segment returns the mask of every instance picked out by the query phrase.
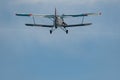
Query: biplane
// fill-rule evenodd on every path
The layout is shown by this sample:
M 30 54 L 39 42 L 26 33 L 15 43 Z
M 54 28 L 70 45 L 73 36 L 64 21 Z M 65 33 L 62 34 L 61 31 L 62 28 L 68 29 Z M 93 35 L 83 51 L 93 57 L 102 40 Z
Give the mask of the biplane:
M 94 15 L 101 15 L 101 13 L 86 13 L 74 15 L 68 15 L 62 14 L 64 15 L 58 15 L 57 12 L 56 7 L 55 10 L 54 15 L 50 15 L 36 14 L 26 14 L 24 13 L 20 14 L 16 14 L 16 16 L 25 16 L 32 17 L 33 21 L 33 24 L 25 24 L 26 26 L 30 26 L 43 27 L 52 28 L 50 30 L 50 34 L 52 34 L 52 32 L 56 30 L 58 28 L 59 28 L 66 32 L 66 34 L 68 34 L 68 30 L 66 28 L 70 27 L 74 27 L 85 26 L 92 25 L 92 23 L 84 23 L 84 17 Z M 53 25 L 38 24 L 36 24 L 35 19 L 35 17 L 42 17 L 50 19 L 53 21 Z M 82 17 L 81 23 L 79 24 L 67 24 L 64 20 L 64 18 L 68 18 L 69 17 Z

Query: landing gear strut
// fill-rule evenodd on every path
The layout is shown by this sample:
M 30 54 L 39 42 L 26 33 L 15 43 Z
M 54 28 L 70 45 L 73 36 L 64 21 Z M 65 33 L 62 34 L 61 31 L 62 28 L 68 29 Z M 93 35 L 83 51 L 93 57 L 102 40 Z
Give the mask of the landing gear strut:
M 62 30 L 66 32 L 66 34 L 68 34 L 68 30 L 64 27 L 60 27 Z

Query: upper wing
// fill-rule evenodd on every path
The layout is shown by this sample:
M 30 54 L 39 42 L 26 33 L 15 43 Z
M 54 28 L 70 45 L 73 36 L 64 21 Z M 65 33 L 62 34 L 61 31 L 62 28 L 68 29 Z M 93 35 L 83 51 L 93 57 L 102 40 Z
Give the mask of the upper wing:
M 82 24 L 78 24 L 68 25 L 62 26 L 65 27 L 74 27 L 81 26 L 85 26 L 92 25 L 92 23 L 86 23 Z
M 35 16 L 47 18 L 54 18 L 54 15 L 46 15 L 42 14 L 44 15 L 40 14 L 27 14 L 21 13 L 23 14 L 16 14 L 16 16 L 29 16 L 27 17 L 31 16 Z
M 101 15 L 101 13 L 86 13 L 82 14 L 72 15 L 64 15 L 64 13 L 61 17 L 65 18 L 68 17 L 81 17 L 86 16 L 97 15 Z
M 27 26 L 32 26 L 43 27 L 53 27 L 53 25 L 48 25 L 36 24 L 24 24 Z

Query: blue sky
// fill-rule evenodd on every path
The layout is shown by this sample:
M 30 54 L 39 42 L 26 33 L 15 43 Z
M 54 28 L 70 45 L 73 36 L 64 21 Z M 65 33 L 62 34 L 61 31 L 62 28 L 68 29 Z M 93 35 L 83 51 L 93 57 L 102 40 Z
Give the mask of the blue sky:
M 120 42 L 120 13 L 119 8 L 120 10 L 119 0 L 105 0 L 107 1 L 101 0 L 75 0 L 73 1 L 67 0 L 14 0 L 4 0 L 0 2 L 0 80 L 120 80 Z M 15 16 L 15 13 L 26 13 L 49 14 L 53 14 L 56 6 L 58 14 L 76 14 L 90 12 L 102 12 L 102 16 L 93 16 L 85 18 L 85 22 L 93 22 L 93 25 L 85 27 L 72 28 L 68 28 L 70 34 L 66 35 L 61 29 L 56 30 L 52 35 L 48 34 L 50 29 L 46 28 L 40 28 L 28 27 L 23 24 L 28 23 L 32 22 L 31 18 L 27 17 L 19 17 Z M 79 23 L 81 20 L 81 18 L 69 18 L 64 20 L 68 23 Z M 47 19 L 40 18 L 42 19 L 37 18 L 37 22 L 45 24 L 51 24 L 52 22 Z

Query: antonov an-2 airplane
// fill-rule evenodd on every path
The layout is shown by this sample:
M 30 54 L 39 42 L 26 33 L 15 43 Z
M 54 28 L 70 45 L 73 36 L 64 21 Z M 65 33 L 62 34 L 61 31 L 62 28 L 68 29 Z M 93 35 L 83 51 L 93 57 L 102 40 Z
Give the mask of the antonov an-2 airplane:
M 88 13 L 73 15 L 63 15 L 65 14 L 61 15 L 57 15 L 57 12 L 55 7 L 55 11 L 54 15 L 48 15 L 34 14 L 16 14 L 16 16 L 29 16 L 27 17 L 31 16 L 33 18 L 33 22 L 35 23 L 31 24 L 24 24 L 27 26 L 33 26 L 42 27 L 46 27 L 51 28 L 50 33 L 51 35 L 52 33 L 52 32 L 56 30 L 58 27 L 62 29 L 62 30 L 66 32 L 66 34 L 68 34 L 68 30 L 65 28 L 70 27 L 86 26 L 93 24 L 91 23 L 84 23 L 84 18 L 85 16 L 96 15 L 101 15 L 101 13 Z M 35 17 L 42 17 L 51 19 L 53 21 L 53 25 L 49 25 L 37 24 L 35 22 Z M 65 23 L 64 18 L 68 18 L 66 17 L 82 17 L 82 20 L 80 24 L 74 24 L 68 25 L 70 24 Z

